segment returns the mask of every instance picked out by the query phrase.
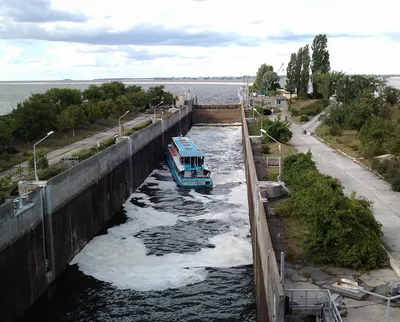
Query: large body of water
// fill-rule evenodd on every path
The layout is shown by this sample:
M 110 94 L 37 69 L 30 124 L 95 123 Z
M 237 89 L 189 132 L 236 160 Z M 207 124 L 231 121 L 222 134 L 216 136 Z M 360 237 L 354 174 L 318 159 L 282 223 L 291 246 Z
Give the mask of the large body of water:
M 233 104 L 239 102 L 238 89 L 242 84 L 235 82 L 201 82 L 197 83 L 173 82 L 125 82 L 126 85 L 138 84 L 147 90 L 149 87 L 161 84 L 165 85 L 165 90 L 171 92 L 176 95 L 182 95 L 184 91 L 191 87 L 192 96 L 197 96 L 199 104 Z M 41 93 L 47 90 L 55 87 L 60 88 L 75 88 L 84 90 L 92 84 L 100 85 L 103 82 L 87 81 L 67 81 L 63 82 L 0 82 L 0 115 L 4 115 L 9 113 L 16 107 L 18 103 L 22 102 L 26 99 L 33 93 Z
M 174 82 L 170 81 L 158 82 L 152 82 L 145 81 L 141 82 L 124 82 L 128 85 L 135 84 L 142 86 L 145 90 L 152 86 L 161 84 L 165 85 L 166 90 L 176 95 L 180 95 L 184 93 L 183 87 L 187 89 L 192 85 L 192 95 L 197 96 L 199 104 L 233 104 L 239 102 L 238 92 L 239 88 L 242 84 L 236 81 L 222 82 L 208 82 L 204 81 L 194 82 Z M 72 81 L 36 82 L 0 82 L 0 115 L 4 115 L 10 113 L 18 104 L 26 99 L 33 93 L 41 93 L 51 88 L 57 87 L 60 88 L 76 88 L 82 90 L 86 89 L 92 84 L 100 85 L 103 82 L 97 81 Z M 400 77 L 388 79 L 388 84 L 400 89 Z M 284 77 L 280 79 L 281 86 L 284 86 L 285 81 Z
M 115 217 L 109 229 L 93 239 L 76 257 L 69 268 L 34 306 L 22 321 L 130 321 L 134 322 L 215 321 L 257 321 L 252 268 L 252 253 L 240 127 L 193 127 L 188 134 L 206 155 L 215 185 L 210 192 L 198 192 L 191 190 L 183 190 L 177 187 L 165 163 L 161 164 L 147 179 L 144 183 L 123 205 L 123 212 Z

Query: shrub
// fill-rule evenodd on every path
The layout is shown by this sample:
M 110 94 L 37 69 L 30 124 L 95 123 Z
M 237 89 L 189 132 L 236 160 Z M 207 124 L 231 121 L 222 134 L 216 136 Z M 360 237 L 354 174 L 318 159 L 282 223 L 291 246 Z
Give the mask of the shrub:
M 343 130 L 340 125 L 336 124 L 332 124 L 329 128 L 328 130 L 330 135 L 333 136 L 341 136 L 343 132 Z
M 55 164 L 57 165 L 52 165 L 49 167 L 45 169 L 38 171 L 38 175 L 41 180 L 48 180 L 57 175 L 65 171 L 69 167 L 59 164 Z
M 38 152 L 37 154 L 36 152 L 36 164 L 37 170 L 44 169 L 49 167 L 49 162 L 46 155 L 42 152 Z M 34 168 L 34 158 L 33 156 L 28 159 L 28 168 L 31 170 L 35 169 Z
M 308 226 L 303 245 L 304 251 L 314 262 L 349 267 L 354 269 L 365 270 L 376 268 L 387 259 L 386 254 L 381 246 L 381 240 L 382 232 L 380 223 L 376 221 L 373 215 L 370 202 L 361 198 L 356 198 L 355 192 L 349 197 L 344 194 L 343 187 L 338 179 L 319 173 L 313 160 L 311 152 L 295 154 L 284 159 L 283 166 L 283 179 L 290 188 L 292 193 L 294 214 L 300 222 Z
M 314 116 L 318 114 L 323 111 L 324 108 L 326 107 L 324 102 L 322 101 L 324 100 L 318 100 L 314 102 L 301 109 L 301 113 L 308 116 Z
M 261 153 L 266 154 L 270 153 L 270 147 L 268 143 L 263 143 L 261 146 Z
M 298 116 L 299 115 L 299 111 L 296 109 L 291 109 L 291 112 L 292 116 Z
M 305 115 L 301 115 L 300 118 L 300 122 L 305 122 L 309 121 L 310 117 L 309 119 L 309 116 Z

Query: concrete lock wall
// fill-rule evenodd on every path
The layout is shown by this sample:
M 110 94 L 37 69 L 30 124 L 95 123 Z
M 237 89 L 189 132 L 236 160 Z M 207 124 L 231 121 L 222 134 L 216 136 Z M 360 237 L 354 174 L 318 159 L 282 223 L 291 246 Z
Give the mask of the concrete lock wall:
M 241 104 L 232 104 L 230 105 L 198 105 L 194 106 L 193 111 L 193 124 L 200 123 L 233 123 L 240 122 L 241 116 Z
M 65 269 L 73 258 L 100 230 L 116 211 L 120 210 L 123 203 L 142 183 L 164 158 L 163 154 L 166 144 L 171 142 L 171 137 L 187 133 L 191 127 L 192 106 L 187 106 L 182 109 L 128 137 L 122 138 L 121 141 L 48 181 L 44 186 L 38 187 L 24 196 L 0 205 L 0 321 L 5 322 L 12 321 L 23 314 L 28 307 L 46 290 L 48 285 Z
M 41 294 L 46 290 L 46 266 L 43 227 L 43 197 L 41 188 L 38 188 L 23 197 L 12 200 L 4 204 L 0 208 L 0 316 L 0 320 L 5 322 L 14 320 Z M 13 210 L 18 206 L 19 210 Z
M 243 149 L 245 164 L 249 212 L 249 217 L 251 229 L 251 233 L 253 254 L 253 262 L 257 304 L 258 321 L 284 322 L 285 298 L 274 250 L 272 244 L 267 222 L 264 204 L 261 200 L 257 184 L 258 182 L 252 149 L 244 109 L 241 108 Z

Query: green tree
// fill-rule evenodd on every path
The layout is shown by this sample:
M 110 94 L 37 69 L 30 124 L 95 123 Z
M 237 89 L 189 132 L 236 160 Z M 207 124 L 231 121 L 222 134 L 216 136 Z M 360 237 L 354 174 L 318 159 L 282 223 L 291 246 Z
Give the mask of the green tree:
M 142 91 L 139 91 L 135 92 L 128 92 L 126 96 L 131 103 L 133 107 L 133 111 L 136 112 L 137 110 L 142 111 L 144 110 L 149 103 L 149 98 L 146 92 Z
M 83 111 L 85 116 L 85 118 L 92 126 L 101 116 L 102 118 L 102 112 L 98 104 L 97 103 L 91 102 L 89 101 L 82 104 Z
M 42 152 L 37 152 L 36 155 L 36 166 L 37 170 L 45 169 L 49 167 L 49 162 L 46 155 Z M 31 171 L 34 170 L 34 158 L 33 156 L 28 159 L 28 167 Z
M 72 105 L 68 107 L 59 115 L 58 119 L 59 125 L 61 130 L 65 132 L 65 136 L 66 138 L 66 133 L 70 130 L 74 131 L 73 132 L 73 136 L 75 136 L 75 129 L 84 121 L 85 117 L 85 115 L 83 109 L 80 105 Z
M 116 106 L 113 100 L 111 99 L 106 99 L 108 100 L 103 100 L 96 103 L 98 106 L 104 119 L 107 120 L 111 114 L 115 111 Z
M 131 111 L 133 112 L 132 108 L 132 104 L 130 100 L 128 99 L 126 95 L 122 95 L 118 97 L 116 101 L 115 108 L 119 115 L 123 115 L 126 111 Z
M 270 65 L 262 64 L 259 68 L 256 75 L 255 81 L 254 83 L 256 88 L 262 90 L 277 90 L 275 89 L 279 87 L 279 78 L 276 72 L 274 72 L 273 67 Z
M 151 105 L 154 106 L 158 104 L 165 99 L 166 92 L 164 91 L 165 87 L 164 85 L 156 85 L 158 86 L 153 86 L 148 89 L 147 92 L 148 99 Z
M 285 121 L 281 121 L 281 120 L 278 116 L 278 119 L 273 122 L 267 123 L 266 129 L 265 129 L 268 134 L 269 135 L 279 142 L 285 144 L 292 138 L 292 133 L 290 129 L 290 123 Z M 264 139 L 267 141 L 271 141 L 270 140 L 267 135 Z
M 286 84 L 285 88 L 291 95 L 295 92 L 296 88 L 296 65 L 297 57 L 296 53 L 292 53 L 291 56 L 291 58 L 286 71 L 287 72 L 286 79 Z
M 318 97 L 323 94 L 318 92 L 318 84 L 314 80 L 314 76 L 317 74 L 328 74 L 330 71 L 330 59 L 329 52 L 327 48 L 327 36 L 324 34 L 320 34 L 315 36 L 311 47 L 312 51 L 312 61 L 311 66 L 313 85 L 313 94 L 314 98 L 318 98 Z
M 386 120 L 378 117 L 372 117 L 362 126 L 359 132 L 359 136 L 361 144 L 362 151 L 365 157 L 370 157 L 379 155 L 387 153 L 389 149 L 389 143 L 393 136 L 395 129 L 393 124 L 390 120 Z
M 383 97 L 385 102 L 391 105 L 395 105 L 399 103 L 400 103 L 400 90 L 397 89 L 391 86 L 385 86 L 382 93 Z
M 4 152 L 6 147 L 12 142 L 12 130 L 10 124 L 5 120 L 6 119 L 0 118 L 0 154 Z
M 127 87 L 126 88 L 126 92 L 127 94 L 131 94 L 141 92 L 145 92 L 141 86 L 137 85 L 131 85 Z
M 115 81 L 108 83 L 103 83 L 100 87 L 100 89 L 102 93 L 102 99 L 105 100 L 112 100 L 115 102 L 118 96 L 124 95 L 126 92 L 125 84 L 121 82 Z
M 300 79 L 300 95 L 304 97 L 305 98 L 307 98 L 308 91 L 310 78 L 310 62 L 309 45 L 305 45 L 302 50 L 302 67 Z
M 22 103 L 18 104 L 17 108 L 12 111 L 10 116 L 15 120 L 15 129 L 13 134 L 16 138 L 25 139 L 29 142 L 40 137 L 51 130 L 57 121 L 55 111 L 51 102 L 47 96 L 43 94 L 32 94 L 29 98 Z
M 296 85 L 296 89 L 297 97 L 299 97 L 300 93 L 301 86 L 301 82 L 302 78 L 301 77 L 302 73 L 303 59 L 303 47 L 300 47 L 297 53 L 297 57 L 296 62 L 294 69 L 295 70 L 294 77 Z
M 99 86 L 94 85 L 90 85 L 86 90 L 84 90 L 82 94 L 84 99 L 87 100 L 94 102 L 101 100 L 103 95 L 102 91 Z
M 82 102 L 82 94 L 80 90 L 71 88 L 51 88 L 44 93 L 45 96 L 48 97 L 55 110 L 57 114 L 61 113 L 66 107 L 73 105 L 80 105 Z
M 315 93 L 317 86 L 319 91 L 318 95 L 322 97 L 325 102 L 329 102 L 330 97 L 333 93 L 332 83 L 331 76 L 329 73 L 313 73 L 312 80 L 313 78 L 313 82 L 314 96 L 316 92 Z

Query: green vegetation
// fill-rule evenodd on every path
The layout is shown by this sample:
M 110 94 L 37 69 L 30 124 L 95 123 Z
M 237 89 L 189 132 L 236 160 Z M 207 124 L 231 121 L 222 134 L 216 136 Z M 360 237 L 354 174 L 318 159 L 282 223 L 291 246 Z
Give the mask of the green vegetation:
M 295 239 L 301 248 L 295 247 L 290 252 L 295 253 L 300 253 L 310 260 L 316 263 L 330 264 L 341 267 L 348 267 L 359 270 L 367 270 L 376 268 L 386 260 L 386 254 L 381 245 L 381 225 L 374 218 L 369 201 L 356 197 L 354 193 L 349 197 L 344 194 L 342 185 L 339 180 L 320 173 L 312 159 L 312 153 L 299 153 L 285 158 L 283 165 L 283 180 L 291 188 L 292 200 L 277 208 L 277 213 L 291 223 L 291 227 L 298 227 Z M 293 228 L 291 234 L 295 233 Z
M 163 85 L 151 87 L 146 91 L 136 85 L 126 86 L 121 82 L 109 82 L 99 86 L 92 85 L 84 91 L 68 88 L 53 88 L 43 93 L 35 93 L 23 102 L 18 104 L 9 115 L 0 117 L 0 171 L 26 160 L 32 152 L 32 145 L 49 131 L 53 129 L 56 133 L 44 141 L 40 145 L 41 152 L 46 152 L 55 148 L 75 142 L 111 126 L 118 124 L 118 118 L 127 111 L 133 113 L 124 118 L 131 119 L 133 115 L 163 100 L 165 104 L 174 104 L 176 98 L 170 93 L 165 91 Z
M 279 82 L 279 78 L 276 72 L 274 72 L 273 66 L 264 64 L 262 64 L 258 69 L 254 83 L 250 88 L 249 90 L 250 92 L 257 91 L 266 91 L 271 92 L 271 91 L 275 92 L 279 87 L 280 89 Z
M 336 75 L 335 85 L 336 101 L 322 119 L 324 126 L 317 130 L 317 134 L 333 146 L 354 157 L 360 158 L 362 162 L 374 168 L 392 183 L 392 188 L 396 191 L 400 191 L 400 187 L 396 184 L 400 179 L 400 171 L 391 171 L 389 177 L 383 169 L 390 168 L 396 168 L 397 159 L 400 155 L 400 91 L 385 84 L 385 82 L 375 77 L 356 75 L 352 76 L 342 75 Z M 394 156 L 386 161 L 385 165 L 380 165 L 380 161 L 374 159 L 378 156 L 387 154 Z

